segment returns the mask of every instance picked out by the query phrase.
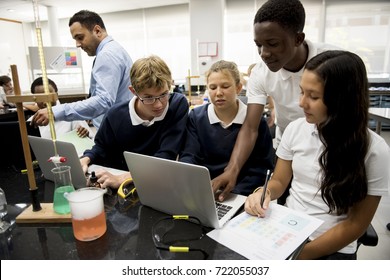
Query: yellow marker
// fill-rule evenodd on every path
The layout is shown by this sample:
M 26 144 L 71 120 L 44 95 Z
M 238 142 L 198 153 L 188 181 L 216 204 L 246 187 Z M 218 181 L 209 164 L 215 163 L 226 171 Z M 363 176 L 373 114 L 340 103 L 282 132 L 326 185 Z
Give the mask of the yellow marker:
M 170 246 L 169 249 L 170 252 L 177 252 L 181 253 L 185 252 L 183 253 L 189 252 L 189 247 L 182 247 Z
M 25 169 L 21 170 L 22 175 L 23 174 L 26 174 L 27 173 L 27 169 Z
M 189 219 L 189 216 L 187 215 L 173 215 L 172 217 L 175 219 Z

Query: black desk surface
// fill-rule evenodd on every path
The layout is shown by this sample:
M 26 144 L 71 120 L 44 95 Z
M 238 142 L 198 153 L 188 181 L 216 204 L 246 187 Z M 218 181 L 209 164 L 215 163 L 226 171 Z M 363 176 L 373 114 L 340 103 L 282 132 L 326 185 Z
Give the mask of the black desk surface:
M 17 112 L 14 107 L 13 109 L 8 109 L 0 110 L 0 121 L 18 121 L 18 117 Z M 34 115 L 34 112 L 30 110 L 24 110 L 25 119 L 27 120 L 30 117 Z
M 1 110 L 0 113 L 0 121 L 17 121 L 18 119 L 17 112 L 12 110 L 13 111 L 10 111 L 6 109 L 7 110 Z
M 13 224 L 9 233 L 0 235 L 1 259 L 42 259 L 64 260 L 83 259 L 117 259 L 121 260 L 140 259 L 203 259 L 203 255 L 199 252 L 179 253 L 172 253 L 156 249 L 152 237 L 152 225 L 159 219 L 168 215 L 141 205 L 138 200 L 119 203 L 117 196 L 105 196 L 105 202 L 107 222 L 107 232 L 97 240 L 86 242 L 79 241 L 74 238 L 71 224 Z M 19 203 L 30 203 L 27 176 L 21 174 L 9 167 L 2 170 L 0 176 L 0 185 L 6 193 L 9 206 L 8 213 L 8 219 L 13 220 L 23 210 L 15 205 Z M 208 259 L 233 259 L 237 260 L 245 258 L 208 237 L 204 236 L 201 240 L 189 241 L 189 247 L 202 249 L 209 254 Z M 40 202 L 52 202 L 53 192 L 53 184 L 39 177 L 40 171 L 36 171 L 38 190 Z M 194 224 L 188 224 L 188 229 L 190 232 Z

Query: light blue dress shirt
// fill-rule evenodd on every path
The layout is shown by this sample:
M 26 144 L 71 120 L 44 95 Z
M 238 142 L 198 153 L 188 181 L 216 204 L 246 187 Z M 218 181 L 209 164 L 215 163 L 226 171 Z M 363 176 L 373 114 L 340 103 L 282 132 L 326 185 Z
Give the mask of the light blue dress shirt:
M 92 70 L 90 85 L 90 96 L 88 99 L 71 103 L 67 103 L 52 107 L 55 119 L 68 121 L 93 119 L 93 125 L 98 129 L 106 112 L 115 104 L 130 100 L 132 95 L 129 89 L 130 83 L 130 72 L 133 62 L 127 52 L 123 47 L 113 40 L 111 36 L 107 36 L 99 45 L 96 52 L 96 56 Z

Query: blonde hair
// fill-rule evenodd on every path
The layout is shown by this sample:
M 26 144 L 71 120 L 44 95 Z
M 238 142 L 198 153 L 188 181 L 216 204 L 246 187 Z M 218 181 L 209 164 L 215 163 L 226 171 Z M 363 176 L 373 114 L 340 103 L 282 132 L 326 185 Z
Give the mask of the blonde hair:
M 172 81 L 171 72 L 167 64 L 159 57 L 155 55 L 151 55 L 151 56 L 144 58 L 139 59 L 135 61 L 131 69 L 130 73 L 130 77 L 132 85 L 136 92 L 141 92 L 145 89 L 152 88 L 156 88 L 161 89 L 167 86 L 169 90 Z
M 221 72 L 225 74 L 230 74 L 232 77 L 236 85 L 239 85 L 241 82 L 241 76 L 236 63 L 229 61 L 221 60 L 216 62 L 215 62 L 206 73 L 206 80 L 208 83 L 209 76 L 214 72 Z

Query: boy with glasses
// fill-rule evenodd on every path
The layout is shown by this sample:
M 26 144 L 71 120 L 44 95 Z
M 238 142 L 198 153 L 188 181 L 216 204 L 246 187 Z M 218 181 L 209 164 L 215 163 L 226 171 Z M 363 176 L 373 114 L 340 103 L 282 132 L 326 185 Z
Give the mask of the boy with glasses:
M 167 159 L 175 160 L 182 145 L 189 108 L 186 98 L 180 94 L 169 94 L 172 77 L 170 70 L 165 62 L 157 56 L 151 56 L 136 61 L 130 71 L 130 78 L 133 84 L 128 88 L 135 95 L 130 101 L 115 105 L 107 113 L 95 137 L 95 144 L 91 150 L 86 150 L 80 161 L 85 172 L 87 171 L 88 165 L 93 163 L 124 170 L 128 169 L 123 154 L 124 150 Z M 114 175 L 104 170 L 95 172 L 102 187 L 118 188 L 120 184 L 131 177 L 130 173 L 119 175 Z

